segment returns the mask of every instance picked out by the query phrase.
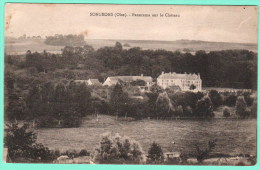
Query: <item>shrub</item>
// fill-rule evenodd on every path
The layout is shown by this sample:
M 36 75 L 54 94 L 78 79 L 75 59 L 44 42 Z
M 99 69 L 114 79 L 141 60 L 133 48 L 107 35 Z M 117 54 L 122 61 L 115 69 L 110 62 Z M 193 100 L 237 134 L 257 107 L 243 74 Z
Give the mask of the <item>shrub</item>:
M 79 156 L 79 153 L 74 149 L 70 149 L 68 150 L 64 153 L 61 155 L 66 155 L 70 158 L 74 158 Z
M 204 97 L 197 102 L 196 112 L 196 116 L 203 117 L 213 117 L 214 115 L 213 110 L 213 106 L 211 100 L 208 96 L 206 96 Z
M 243 94 L 244 98 L 246 102 L 247 106 L 252 106 L 252 105 L 254 101 L 254 100 L 251 96 L 250 97 L 251 93 L 246 92 L 244 93 Z
M 199 100 L 204 97 L 204 94 L 201 92 L 197 92 L 196 95 L 198 100 Z
M 172 95 L 177 92 L 181 91 L 181 88 L 178 86 L 170 86 L 166 88 L 165 91 L 170 95 Z
M 224 101 L 224 105 L 228 106 L 232 107 L 230 106 L 235 106 L 236 100 L 237 100 L 237 96 L 233 94 L 232 94 L 228 96 L 227 96 Z
M 215 109 L 221 105 L 223 104 L 223 99 L 219 93 L 217 93 L 219 92 L 215 90 L 211 90 L 209 93 L 209 96 L 212 102 L 214 109 Z
M 162 93 L 164 90 L 159 86 L 155 84 L 154 84 L 150 87 L 150 91 L 154 93 Z
M 248 108 L 246 108 L 244 115 L 244 117 L 249 117 L 251 114 L 251 110 Z
M 257 103 L 258 102 L 254 101 L 252 106 L 251 107 L 251 115 L 249 115 L 253 118 L 256 118 L 257 116 Z
M 183 108 L 180 104 L 178 107 L 177 105 L 176 114 L 176 115 L 182 117 L 184 112 Z
M 127 137 L 123 137 L 118 134 L 117 133 L 114 137 L 110 134 L 104 134 L 102 137 L 98 148 L 96 148 L 94 156 L 94 160 L 100 163 L 128 163 L 143 163 L 147 160 L 145 160 L 145 155 L 139 143 L 136 141 Z
M 201 149 L 196 143 L 195 145 L 196 153 L 195 153 L 197 161 L 200 163 L 202 163 L 204 159 L 205 160 L 207 158 L 208 158 L 210 152 L 212 152 L 216 145 L 216 140 L 210 140 L 209 142 L 208 140 L 208 145 L 206 149 Z
M 225 117 L 229 117 L 231 115 L 230 112 L 229 108 L 227 107 L 226 106 L 223 110 L 223 116 Z
M 173 108 L 172 100 L 171 100 L 166 92 L 159 94 L 158 98 L 157 99 L 155 105 L 156 103 L 156 110 L 157 116 L 162 117 L 166 117 L 170 115 L 174 110 L 175 112 L 174 106 Z
M 43 144 L 39 144 L 37 143 L 35 144 L 26 151 L 28 156 L 29 157 L 35 160 L 50 161 L 54 160 L 56 157 L 54 153 L 55 152 L 52 152 L 47 146 L 46 148 Z
M 81 151 L 80 149 L 79 156 L 90 156 L 90 154 L 87 150 L 83 149 Z
M 162 149 L 160 145 L 154 142 L 153 142 L 150 147 L 148 153 L 148 163 L 157 164 L 159 164 L 163 162 L 164 161 L 164 157 Z
M 247 106 L 245 101 L 244 96 L 240 96 L 237 98 L 236 105 L 236 114 L 241 117 L 245 117 L 246 115 L 246 110 Z
M 56 158 L 62 155 L 61 154 L 61 153 L 59 149 L 55 149 L 53 152 L 53 154 L 54 154 Z
M 172 97 L 171 95 L 171 99 L 175 101 L 177 105 L 183 105 L 181 106 L 185 107 L 189 106 L 194 109 L 196 106 L 197 100 L 198 102 L 198 97 L 196 93 L 190 92 L 179 92 L 175 93 Z
M 186 117 L 193 116 L 193 112 L 191 107 L 189 106 L 185 107 L 183 109 L 183 116 Z

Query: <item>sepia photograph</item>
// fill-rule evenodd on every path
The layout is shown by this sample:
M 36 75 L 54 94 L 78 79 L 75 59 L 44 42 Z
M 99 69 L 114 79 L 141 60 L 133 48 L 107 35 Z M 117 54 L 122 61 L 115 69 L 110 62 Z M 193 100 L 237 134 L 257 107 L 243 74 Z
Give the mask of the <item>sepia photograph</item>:
M 257 150 L 257 78 L 258 34 L 258 6 L 168 5 L 127 5 L 105 4 L 47 4 L 25 3 L 6 3 L 4 21 L 4 145 L 4 162 L 9 163 L 81 164 L 125 164 L 148 165 L 187 165 L 252 166 L 256 164 Z

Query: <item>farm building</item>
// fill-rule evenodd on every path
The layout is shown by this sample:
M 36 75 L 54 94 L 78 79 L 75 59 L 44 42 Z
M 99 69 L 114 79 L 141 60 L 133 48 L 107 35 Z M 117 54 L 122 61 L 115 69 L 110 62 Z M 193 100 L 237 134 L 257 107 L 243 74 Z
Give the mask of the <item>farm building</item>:
M 115 85 L 121 81 L 123 82 L 130 83 L 136 81 L 141 80 L 145 82 L 144 86 L 150 87 L 152 84 L 152 77 L 148 76 L 143 76 L 143 74 L 140 76 L 118 76 L 108 77 L 104 83 L 103 82 L 103 86 L 110 86 Z
M 87 85 L 97 86 L 101 86 L 103 84 L 100 83 L 98 79 L 90 79 L 86 80 L 75 80 L 76 83 L 85 83 Z
M 88 85 L 99 86 L 103 85 L 98 81 L 100 80 L 97 79 L 88 79 L 87 82 Z
M 174 72 L 166 73 L 162 72 L 160 76 L 157 79 L 157 85 L 165 89 L 168 87 L 173 86 L 179 86 L 182 91 L 188 91 L 192 90 L 197 91 L 201 91 L 202 89 L 202 81 L 200 77 L 200 74 L 189 74 L 185 73 L 183 74 L 179 74 Z
M 75 83 L 82 84 L 80 83 L 85 83 L 87 86 L 87 80 L 75 80 L 74 79 Z

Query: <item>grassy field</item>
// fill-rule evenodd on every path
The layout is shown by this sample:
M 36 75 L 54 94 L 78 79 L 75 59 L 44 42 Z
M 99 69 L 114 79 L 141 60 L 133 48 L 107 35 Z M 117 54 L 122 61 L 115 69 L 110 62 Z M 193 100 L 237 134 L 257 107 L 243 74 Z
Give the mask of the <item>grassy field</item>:
M 101 134 L 109 132 L 112 133 L 118 133 L 121 135 L 126 135 L 139 141 L 145 151 L 147 152 L 150 144 L 154 141 L 160 144 L 165 152 L 168 151 L 176 151 L 188 153 L 192 153 L 194 150 L 194 144 L 198 143 L 204 147 L 208 140 L 217 139 L 217 145 L 214 152 L 233 155 L 240 154 L 249 154 L 256 155 L 256 120 L 254 119 L 241 120 L 231 119 L 194 120 L 151 120 L 129 121 L 115 121 L 113 117 L 101 115 L 98 121 L 90 116 L 85 118 L 81 127 L 79 128 L 69 128 L 39 129 L 35 131 L 38 133 L 38 142 L 42 143 L 51 148 L 52 150 L 56 148 L 62 151 L 70 149 L 77 149 L 75 150 L 86 149 L 89 151 L 93 151 L 98 144 Z

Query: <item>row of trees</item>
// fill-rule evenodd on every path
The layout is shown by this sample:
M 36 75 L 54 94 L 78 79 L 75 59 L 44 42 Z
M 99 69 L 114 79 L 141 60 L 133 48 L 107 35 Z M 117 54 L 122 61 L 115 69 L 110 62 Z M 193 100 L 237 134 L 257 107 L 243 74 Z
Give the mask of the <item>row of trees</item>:
M 151 88 L 151 92 L 143 94 L 139 93 L 137 99 L 131 92 L 131 83 L 127 85 L 122 84 L 118 84 L 113 87 L 103 87 L 104 89 L 86 87 L 85 83 L 79 84 L 72 81 L 66 84 L 49 82 L 32 86 L 28 93 L 23 95 L 13 90 L 9 90 L 8 97 L 8 106 L 6 111 L 8 120 L 29 120 L 36 121 L 40 127 L 76 127 L 80 126 L 81 118 L 89 114 L 108 114 L 117 117 L 131 117 L 137 119 L 147 118 L 148 117 L 156 119 L 161 118 L 170 118 L 183 117 L 188 118 L 192 117 L 207 118 L 214 116 L 214 110 L 223 105 L 236 108 L 236 114 L 240 117 L 256 117 L 256 103 L 249 93 L 233 94 L 221 94 L 212 89 L 208 94 L 199 92 L 176 92 L 170 88 L 163 90 L 159 87 L 155 85 Z M 226 118 L 231 115 L 230 111 L 227 107 L 223 113 Z M 91 92 L 97 94 L 91 97 Z
M 31 120 L 36 123 L 41 127 L 53 127 L 57 126 L 64 127 L 77 127 L 80 125 L 82 116 L 85 116 L 91 112 L 91 95 L 89 90 L 85 84 L 78 84 L 74 82 L 70 82 L 69 84 L 58 83 L 57 85 L 51 82 L 48 82 L 43 84 L 35 86 L 31 88 L 26 96 L 18 96 L 19 93 L 13 92 L 9 94 L 8 102 L 8 106 L 6 112 L 9 120 L 17 120 L 22 119 Z
M 137 47 L 128 49 L 123 49 L 122 44 L 117 42 L 114 47 L 105 47 L 95 50 L 93 47 L 86 45 L 82 47 L 77 47 L 67 46 L 62 49 L 62 54 L 51 54 L 47 52 L 39 53 L 31 53 L 29 50 L 26 55 L 26 59 L 25 63 L 21 63 L 19 67 L 34 68 L 39 72 L 47 72 L 50 70 L 70 68 L 69 69 L 89 70 L 88 77 L 94 77 L 98 78 L 102 81 L 107 77 L 113 75 L 141 75 L 139 74 L 149 75 L 156 79 L 160 75 L 162 71 L 167 72 L 175 72 L 182 73 L 186 72 L 191 73 L 200 73 L 204 86 L 211 87 L 230 87 L 237 88 L 256 89 L 257 57 L 256 53 L 246 50 L 236 50 L 214 51 L 207 53 L 204 51 L 197 51 L 194 55 L 190 53 L 181 53 L 177 51 L 173 52 L 164 50 L 143 50 Z M 9 59 L 10 63 L 18 63 Z M 12 58 L 11 55 L 6 58 Z M 76 74 L 72 78 L 76 78 Z
M 143 95 L 144 99 L 142 100 L 133 99 L 124 89 L 124 86 L 117 84 L 112 91 L 109 105 L 111 109 L 110 113 L 119 116 L 127 116 L 134 117 L 140 119 L 145 117 L 156 118 L 183 117 L 214 117 L 214 110 L 216 110 L 221 106 L 236 107 L 237 115 L 241 117 L 248 117 L 246 116 L 256 117 L 256 102 L 254 102 L 254 98 L 250 96 L 251 94 L 247 92 L 239 94 L 227 93 L 225 95 L 220 93 L 215 90 L 211 90 L 209 93 L 193 92 L 176 92 L 172 89 L 168 88 L 164 91 L 159 87 L 155 85 L 151 87 L 152 91 Z M 243 109 L 240 109 L 241 104 Z

